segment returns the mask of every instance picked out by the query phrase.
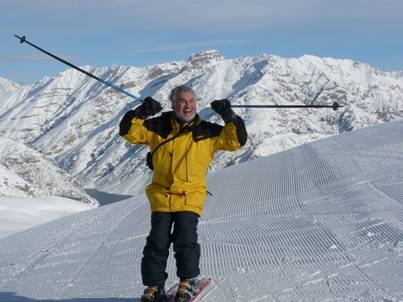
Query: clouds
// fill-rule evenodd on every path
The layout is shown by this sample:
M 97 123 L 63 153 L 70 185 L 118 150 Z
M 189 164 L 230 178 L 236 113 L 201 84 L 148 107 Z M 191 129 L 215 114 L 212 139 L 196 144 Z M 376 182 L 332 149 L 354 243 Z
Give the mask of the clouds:
M 48 60 L 48 59 L 49 58 L 42 54 L 33 54 L 27 55 L 23 54 L 25 55 L 9 55 L 11 56 L 4 55 L 0 55 L 0 63 L 1 61 L 10 62 L 34 62 Z

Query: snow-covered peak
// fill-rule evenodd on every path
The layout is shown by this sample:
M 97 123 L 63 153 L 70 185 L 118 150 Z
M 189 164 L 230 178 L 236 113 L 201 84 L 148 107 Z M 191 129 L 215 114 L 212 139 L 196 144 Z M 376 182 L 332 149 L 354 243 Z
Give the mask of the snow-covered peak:
M 21 85 L 10 80 L 0 77 L 0 99 L 5 95 L 7 94 L 15 91 L 21 87 Z
M 218 50 L 216 50 L 212 49 L 212 50 L 201 51 L 201 52 L 194 54 L 190 55 L 190 56 L 188 60 L 192 65 L 197 66 L 210 63 L 222 61 L 224 60 L 224 57 L 220 54 Z

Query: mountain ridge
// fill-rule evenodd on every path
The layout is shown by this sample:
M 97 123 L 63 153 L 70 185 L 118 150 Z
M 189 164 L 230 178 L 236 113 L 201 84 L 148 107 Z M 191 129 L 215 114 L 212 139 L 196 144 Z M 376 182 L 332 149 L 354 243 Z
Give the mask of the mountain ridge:
M 218 153 L 210 171 L 215 171 L 227 166 L 275 153 L 311 141 L 379 123 L 403 118 L 403 76 L 395 72 L 385 72 L 365 64 L 346 59 L 321 58 L 307 54 L 298 58 L 283 58 L 271 55 L 225 59 L 217 50 L 208 50 L 190 56 L 187 60 L 170 62 L 143 67 L 120 66 L 100 67 L 83 66 L 84 69 L 143 98 L 150 95 L 161 102 L 165 110 L 171 109 L 167 99 L 170 89 L 179 84 L 186 84 L 194 88 L 199 97 L 198 106 L 200 117 L 213 122 L 223 123 L 208 105 L 213 99 L 227 98 L 237 104 L 330 104 L 336 101 L 343 106 L 339 111 L 306 109 L 298 110 L 277 109 L 273 110 L 234 109 L 244 119 L 249 133 L 248 143 L 242 150 L 234 153 Z M 7 93 L 7 110 L 2 111 L 0 122 L 1 136 L 23 141 L 38 151 L 54 159 L 57 164 L 88 188 L 101 188 L 108 192 L 137 194 L 143 190 L 152 175 L 145 167 L 144 159 L 147 151 L 143 146 L 134 146 L 124 142 L 118 135 L 118 122 L 126 111 L 140 104 L 137 100 L 130 99 L 72 69 L 68 69 L 51 78 L 46 78 L 34 84 L 22 86 L 14 91 Z

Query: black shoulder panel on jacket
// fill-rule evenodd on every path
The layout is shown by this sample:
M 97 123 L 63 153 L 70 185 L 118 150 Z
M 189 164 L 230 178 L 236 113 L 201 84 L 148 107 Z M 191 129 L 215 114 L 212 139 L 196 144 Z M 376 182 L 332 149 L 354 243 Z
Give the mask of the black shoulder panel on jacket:
M 192 132 L 193 140 L 195 141 L 199 141 L 201 140 L 219 136 L 223 127 L 223 126 L 213 123 L 205 121 L 201 121 L 193 130 Z
M 164 138 L 166 138 L 172 130 L 171 118 L 172 112 L 164 112 L 159 116 L 154 118 L 148 119 L 144 121 L 144 125 L 146 129 L 155 133 Z

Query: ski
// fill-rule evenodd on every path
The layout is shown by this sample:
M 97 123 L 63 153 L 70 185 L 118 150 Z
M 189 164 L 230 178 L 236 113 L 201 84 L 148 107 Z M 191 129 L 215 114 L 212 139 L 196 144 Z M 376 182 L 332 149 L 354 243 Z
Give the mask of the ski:
M 190 302 L 199 302 L 207 292 L 209 287 L 212 282 L 212 277 L 207 276 L 205 277 L 201 277 L 196 280 L 195 288 L 195 292 Z M 170 287 L 166 293 L 166 302 L 174 302 L 177 289 L 179 285 L 179 283 L 175 283 L 171 288 Z

